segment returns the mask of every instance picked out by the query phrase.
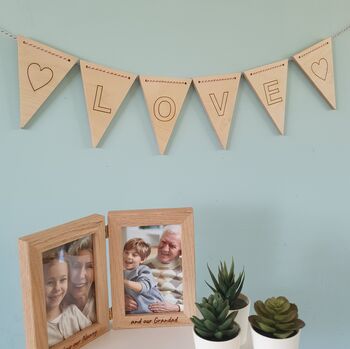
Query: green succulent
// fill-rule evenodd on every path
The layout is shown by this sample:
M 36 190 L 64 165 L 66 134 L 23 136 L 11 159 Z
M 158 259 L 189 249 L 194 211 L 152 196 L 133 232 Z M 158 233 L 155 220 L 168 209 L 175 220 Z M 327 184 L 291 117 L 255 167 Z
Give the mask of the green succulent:
M 214 341 L 226 341 L 236 337 L 239 334 L 240 328 L 238 324 L 234 320 L 238 312 L 231 312 L 229 315 L 229 308 L 228 301 L 223 299 L 218 293 L 211 295 L 207 298 L 203 298 L 201 303 L 195 303 L 198 309 L 204 318 L 200 319 L 195 316 L 190 317 L 193 323 L 195 332 L 201 337 L 207 340 Z
M 298 309 L 296 305 L 289 302 L 287 298 L 282 296 L 269 298 L 264 302 L 260 301 L 255 302 L 254 307 L 257 315 L 253 315 L 249 316 L 249 320 L 252 326 L 255 330 L 263 335 L 268 337 L 281 339 L 290 337 L 297 333 L 297 332 L 306 325 L 302 320 L 298 319 Z
M 212 291 L 217 292 L 221 295 L 222 298 L 228 300 L 230 310 L 237 310 L 243 308 L 247 304 L 244 299 L 238 298 L 240 294 L 244 284 L 245 276 L 244 270 L 240 273 L 237 279 L 235 278 L 234 267 L 234 261 L 233 258 L 231 264 L 229 272 L 227 268 L 226 262 L 220 262 L 220 266 L 218 268 L 218 275 L 216 279 L 210 268 L 208 264 L 207 267 L 213 283 L 213 286 L 206 282 Z

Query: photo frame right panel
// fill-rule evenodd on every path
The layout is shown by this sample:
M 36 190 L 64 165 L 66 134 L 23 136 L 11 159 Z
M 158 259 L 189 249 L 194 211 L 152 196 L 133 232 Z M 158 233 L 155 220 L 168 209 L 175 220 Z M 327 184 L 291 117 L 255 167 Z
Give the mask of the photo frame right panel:
M 155 209 L 124 211 L 113 211 L 108 213 L 110 267 L 112 294 L 112 328 L 130 328 L 175 326 L 191 324 L 190 317 L 195 314 L 195 280 L 193 214 L 192 208 L 176 208 L 174 209 Z

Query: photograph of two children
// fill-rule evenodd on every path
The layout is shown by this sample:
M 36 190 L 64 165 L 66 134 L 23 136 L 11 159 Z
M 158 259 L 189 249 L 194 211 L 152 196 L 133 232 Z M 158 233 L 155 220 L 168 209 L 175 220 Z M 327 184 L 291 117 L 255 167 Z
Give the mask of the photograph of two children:
M 185 306 L 194 298 L 193 263 L 183 262 L 193 260 L 193 248 L 189 246 L 184 247 L 184 242 L 193 240 L 193 231 L 180 222 L 164 222 L 164 216 L 160 222 L 145 220 L 146 225 L 129 225 L 119 224 L 116 232 L 109 240 L 113 309 L 113 315 L 118 323 L 116 327 L 129 327 L 134 323 L 141 324 L 141 319 L 150 319 L 144 323 L 161 324 L 183 324 L 193 312 L 192 306 Z M 98 273 L 100 278 L 104 271 L 99 270 L 96 255 L 100 253 L 100 243 L 95 246 L 96 240 L 93 233 L 87 234 L 41 252 L 42 284 L 45 318 L 45 329 L 48 348 L 59 347 L 59 344 L 73 337 L 99 323 L 98 306 L 101 293 L 95 279 Z M 185 271 L 186 263 L 189 269 Z

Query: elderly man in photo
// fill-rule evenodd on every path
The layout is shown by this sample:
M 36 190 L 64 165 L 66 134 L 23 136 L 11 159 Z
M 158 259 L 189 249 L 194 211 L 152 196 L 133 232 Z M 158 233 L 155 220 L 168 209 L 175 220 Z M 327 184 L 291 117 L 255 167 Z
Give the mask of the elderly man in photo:
M 158 247 L 157 256 L 144 262 L 144 264 L 150 267 L 154 276 L 158 283 L 158 288 L 164 298 L 165 302 L 158 302 L 149 305 L 149 309 L 153 312 L 157 313 L 164 312 L 178 312 L 183 311 L 183 280 L 181 250 L 181 225 L 166 225 L 160 239 Z M 126 311 L 132 311 L 137 309 L 137 304 L 135 300 L 129 296 L 125 296 L 125 305 Z

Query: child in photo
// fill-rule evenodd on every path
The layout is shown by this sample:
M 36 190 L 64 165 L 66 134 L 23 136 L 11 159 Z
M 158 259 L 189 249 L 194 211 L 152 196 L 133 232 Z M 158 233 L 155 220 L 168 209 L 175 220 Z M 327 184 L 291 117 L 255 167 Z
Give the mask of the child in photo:
M 86 318 L 78 308 L 76 305 L 70 305 L 64 308 L 62 302 L 67 292 L 68 286 L 68 265 L 65 253 L 64 248 L 58 248 L 43 253 L 43 263 L 44 283 L 46 307 L 47 326 L 48 336 L 48 343 L 50 347 L 58 343 L 71 336 L 75 333 L 91 325 L 91 321 Z
M 151 252 L 151 247 L 142 238 L 135 238 L 127 241 L 124 246 L 123 253 L 124 280 L 125 292 L 133 298 L 138 303 L 138 309 L 126 313 L 137 314 L 151 312 L 148 306 L 151 304 L 164 301 L 163 297 L 157 287 L 157 283 L 152 275 L 151 269 L 147 266 L 142 264 Z

